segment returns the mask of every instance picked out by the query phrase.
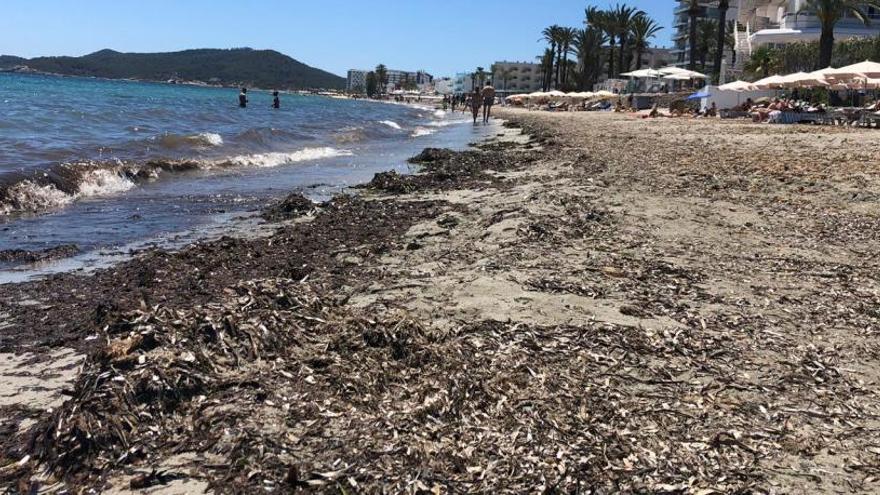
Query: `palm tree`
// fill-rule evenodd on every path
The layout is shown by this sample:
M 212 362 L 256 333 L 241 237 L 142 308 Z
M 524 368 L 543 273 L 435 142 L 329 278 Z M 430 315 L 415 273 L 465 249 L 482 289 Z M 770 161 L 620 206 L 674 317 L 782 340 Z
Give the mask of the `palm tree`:
M 625 72 L 628 68 L 628 64 L 625 65 L 626 59 L 629 52 L 628 48 L 629 38 L 633 18 L 645 13 L 632 7 L 618 4 L 613 10 L 612 16 L 616 31 L 620 48 L 619 53 L 618 72 Z
M 714 21 L 707 19 L 702 19 L 698 21 L 698 53 L 701 65 L 701 70 L 705 71 L 707 59 L 713 47 L 716 36 L 717 25 Z
M 376 80 L 379 86 L 379 94 L 384 94 L 386 90 L 388 82 L 388 78 L 387 69 L 384 64 L 378 64 L 374 72 L 375 72 Z
M 821 26 L 821 33 L 819 45 L 819 58 L 817 70 L 828 67 L 831 63 L 834 41 L 834 29 L 837 23 L 844 15 L 849 14 L 861 21 L 866 25 L 871 23 L 865 8 L 872 7 L 880 9 L 880 0 L 806 0 L 798 13 L 813 13 L 818 19 Z
M 700 4 L 700 0 L 689 0 L 688 8 L 689 24 L 689 42 L 690 54 L 689 69 L 693 71 L 696 69 L 697 50 L 697 26 L 698 16 L 703 12 L 703 8 Z
M 475 77 L 479 82 L 479 86 L 476 87 L 482 87 L 484 84 L 487 75 L 485 71 L 484 67 L 477 67 L 477 69 L 475 73 Z
M 756 74 L 760 74 L 765 78 L 769 76 L 771 72 L 776 70 L 778 63 L 775 51 L 767 45 L 763 45 L 755 50 L 752 54 L 751 58 L 744 68 L 748 71 Z
M 664 28 L 659 25 L 645 13 L 641 12 L 633 18 L 630 28 L 630 34 L 632 38 L 633 49 L 636 51 L 636 70 L 641 69 L 643 54 L 650 46 L 649 40 Z
M 562 57 L 562 64 L 563 70 L 561 79 L 562 85 L 565 86 L 568 78 L 568 66 L 569 68 L 568 56 L 571 52 L 572 44 L 574 43 L 577 31 L 576 29 L 570 27 L 560 28 L 559 37 L 559 46 Z
M 555 50 L 547 48 L 542 56 L 537 57 L 540 61 L 540 65 L 543 77 L 542 80 L 542 91 L 548 91 L 552 80 L 553 66 L 555 54 Z
M 542 31 L 542 37 L 540 41 L 544 41 L 550 44 L 550 50 L 555 57 L 556 54 L 557 44 L 559 37 L 559 32 L 562 28 L 557 25 L 553 25 L 546 28 Z M 551 64 L 550 68 L 551 80 L 552 82 L 553 65 L 555 64 L 551 58 Z
M 600 75 L 602 64 L 602 55 L 603 45 L 607 40 L 604 32 L 596 27 L 591 26 L 578 31 L 575 37 L 574 45 L 577 55 L 579 71 L 578 83 L 579 89 L 583 90 L 592 89 L 593 84 L 597 81 Z
M 595 7 L 590 7 L 586 9 L 586 24 L 603 32 L 609 45 L 608 64 L 608 77 L 614 77 L 614 53 L 617 34 L 616 24 L 612 18 L 611 11 L 607 11 L 601 10 Z
M 718 18 L 717 39 L 716 50 L 713 67 L 713 76 L 716 84 L 720 84 L 721 74 L 721 66 L 725 45 L 725 40 L 727 32 L 727 23 L 726 18 L 729 7 L 729 0 L 719 0 L 718 8 L 719 14 Z

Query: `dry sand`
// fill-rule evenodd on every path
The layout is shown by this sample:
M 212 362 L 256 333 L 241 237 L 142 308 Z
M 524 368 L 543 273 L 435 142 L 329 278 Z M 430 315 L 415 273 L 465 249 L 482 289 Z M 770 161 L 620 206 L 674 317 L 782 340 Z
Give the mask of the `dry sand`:
M 166 468 L 180 476 L 176 486 L 154 487 L 150 493 L 180 493 L 209 486 L 221 492 L 251 489 L 431 493 L 483 492 L 690 493 L 873 493 L 880 489 L 880 413 L 877 333 L 880 329 L 880 131 L 803 126 L 773 126 L 714 120 L 646 120 L 610 113 L 551 113 L 502 110 L 501 114 L 541 138 L 541 147 L 504 148 L 494 170 L 463 182 L 421 185 L 404 194 L 366 193 L 369 198 L 445 205 L 437 216 L 417 219 L 391 247 L 352 243 L 333 250 L 339 264 L 357 266 L 356 276 L 329 287 L 341 306 L 277 308 L 266 296 L 298 289 L 270 282 L 246 293 L 215 293 L 216 305 L 172 316 L 180 321 L 226 318 L 252 340 L 230 368 L 242 388 L 236 394 L 206 385 L 204 395 L 175 407 L 166 419 L 135 419 L 137 435 L 150 437 L 143 460 L 104 472 L 118 491 L 137 473 Z M 131 384 L 166 365 L 173 371 L 190 349 L 176 337 L 150 351 L 117 334 L 124 358 L 144 356 L 139 366 L 121 373 Z M 289 349 L 259 352 L 258 321 L 267 321 L 262 335 L 290 326 L 298 328 Z M 137 320 L 184 336 L 193 330 L 159 311 L 143 310 Z M 107 481 L 72 471 L 69 479 L 91 484 Z M 117 362 L 106 357 L 92 362 L 93 370 Z M 251 346 L 257 359 L 238 361 Z M 174 427 L 174 433 L 146 433 Z

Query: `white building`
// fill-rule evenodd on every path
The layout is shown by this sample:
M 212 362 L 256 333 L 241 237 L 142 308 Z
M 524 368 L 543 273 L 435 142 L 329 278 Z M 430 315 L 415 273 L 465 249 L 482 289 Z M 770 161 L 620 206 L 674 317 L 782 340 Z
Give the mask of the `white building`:
M 441 78 L 435 78 L 434 83 L 435 91 L 440 94 L 444 95 L 448 95 L 454 93 L 454 88 L 455 82 L 453 78 L 447 77 Z
M 689 65 L 690 59 L 689 41 L 690 13 L 690 0 L 676 0 L 674 7 L 673 33 L 673 47 L 670 51 L 669 56 L 674 65 L 683 66 Z M 696 20 L 699 22 L 704 19 L 717 20 L 719 17 L 718 0 L 706 0 L 700 2 L 700 7 L 697 12 Z M 747 5 L 748 1 L 730 0 L 729 7 L 725 18 L 729 21 L 737 19 L 741 12 L 740 3 Z M 729 55 L 725 50 L 725 57 Z
M 736 34 L 737 41 L 738 65 L 749 59 L 754 49 L 763 45 L 775 46 L 798 41 L 818 41 L 821 35 L 821 28 L 818 19 L 810 13 L 798 13 L 807 4 L 806 0 L 735 0 L 732 4 L 739 6 L 737 19 L 740 26 Z M 857 37 L 873 37 L 880 34 L 880 10 L 865 5 L 864 9 L 872 21 L 867 26 L 859 20 L 847 15 L 835 25 L 835 40 L 842 40 Z
M 521 62 L 498 61 L 492 67 L 494 71 L 491 77 L 495 88 L 500 94 L 529 93 L 541 90 L 543 82 L 543 77 L 540 64 Z
M 469 93 L 473 91 L 473 82 L 472 73 L 468 72 L 463 72 L 461 73 L 456 73 L 456 74 L 453 80 L 453 92 L 456 94 Z
M 422 70 L 416 72 L 387 69 L 387 76 L 388 81 L 386 91 L 389 92 L 399 88 L 408 81 L 412 82 L 421 89 L 426 89 L 432 86 L 433 82 L 433 76 Z M 365 90 L 367 74 L 372 71 L 352 69 L 348 71 L 347 90 L 352 91 Z
M 366 92 L 366 78 L 369 71 L 361 70 L 348 70 L 346 90 L 350 92 Z

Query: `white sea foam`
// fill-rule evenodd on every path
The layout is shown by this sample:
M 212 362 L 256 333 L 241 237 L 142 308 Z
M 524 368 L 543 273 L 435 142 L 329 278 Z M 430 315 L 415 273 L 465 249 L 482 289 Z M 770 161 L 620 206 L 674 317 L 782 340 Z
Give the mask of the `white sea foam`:
M 428 129 L 420 127 L 419 127 L 410 135 L 413 137 L 421 137 L 431 135 L 437 132 L 435 131 L 437 130 Z
M 135 187 L 135 183 L 113 170 L 103 169 L 95 169 L 84 172 L 80 180 L 78 197 L 88 197 L 115 194 L 127 191 Z
M 392 128 L 399 130 L 402 130 L 401 126 L 397 123 L 393 121 L 387 120 L 383 121 L 380 121 L 380 123 Z
M 346 150 L 341 150 L 329 147 L 323 147 L 321 148 L 307 148 L 289 153 L 272 153 L 245 155 L 234 157 L 228 160 L 228 163 L 239 166 L 261 167 L 262 168 L 274 167 L 285 164 L 305 161 L 322 159 L 343 156 L 352 156 L 353 152 Z
M 117 167 L 103 168 L 87 168 L 90 164 L 73 164 L 82 166 L 83 170 L 77 178 L 75 194 L 66 193 L 53 184 L 41 185 L 29 180 L 25 180 L 6 189 L 0 202 L 0 215 L 7 215 L 20 211 L 41 211 L 61 208 L 79 199 L 90 197 L 111 195 L 125 192 L 134 188 L 138 185 L 124 173 L 125 165 L 120 162 Z M 197 162 L 198 167 L 207 170 L 232 166 L 269 168 L 291 163 L 354 155 L 351 151 L 325 147 L 307 148 L 288 153 L 271 153 L 244 155 L 218 161 L 203 161 Z M 151 170 L 139 170 L 138 175 L 155 178 L 162 169 L 156 168 Z
M 432 114 L 437 118 L 443 118 L 447 115 L 446 111 L 441 110 L 437 110 Z
M 157 141 L 163 146 L 171 149 L 175 149 L 183 147 L 211 147 L 223 145 L 223 137 L 216 133 L 206 132 L 188 135 L 182 135 L 171 133 L 167 133 L 151 138 L 151 141 Z
M 29 180 L 25 180 L 10 187 L 6 192 L 6 203 L 0 207 L 0 212 L 7 214 L 19 210 L 43 210 L 57 208 L 64 206 L 72 202 L 75 198 L 56 188 L 55 185 L 39 185 Z
M 445 127 L 465 122 L 466 121 L 460 121 L 444 120 L 442 121 L 433 121 L 428 123 L 427 125 L 433 127 Z
M 196 136 L 199 142 L 205 144 L 212 146 L 221 146 L 224 142 L 222 138 L 219 134 L 213 133 L 201 133 Z

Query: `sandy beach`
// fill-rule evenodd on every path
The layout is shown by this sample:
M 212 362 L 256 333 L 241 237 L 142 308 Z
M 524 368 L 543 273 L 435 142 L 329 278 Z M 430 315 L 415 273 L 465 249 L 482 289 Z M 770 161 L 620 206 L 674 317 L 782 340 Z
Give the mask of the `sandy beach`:
M 380 174 L 357 194 L 314 206 L 294 196 L 266 212 L 277 233 L 256 239 L 224 238 L 169 252 L 155 250 L 95 275 L 62 274 L 40 281 L 0 287 L 0 485 L 25 493 L 31 489 L 147 489 L 149 493 L 359 492 L 428 493 L 875 493 L 880 487 L 880 413 L 877 333 L 880 329 L 880 132 L 865 129 L 763 125 L 740 121 L 673 119 L 644 120 L 624 114 L 500 111 L 508 129 L 470 152 L 427 150 L 418 157 L 421 175 Z

